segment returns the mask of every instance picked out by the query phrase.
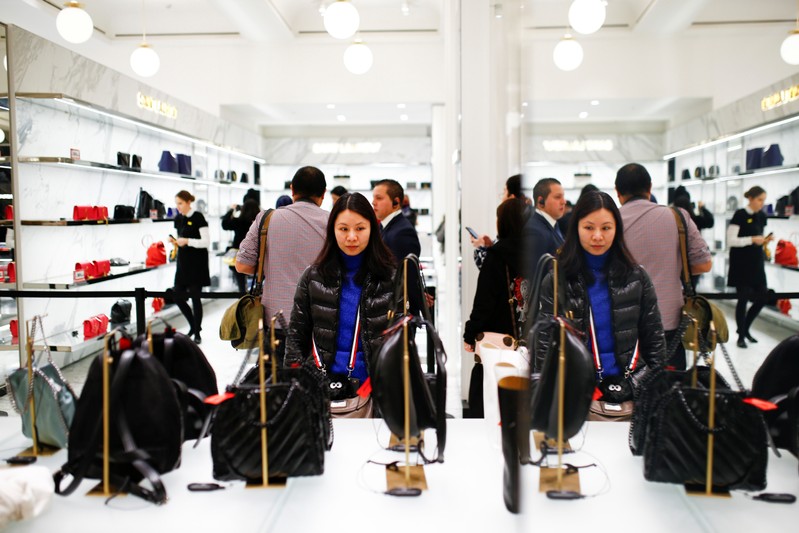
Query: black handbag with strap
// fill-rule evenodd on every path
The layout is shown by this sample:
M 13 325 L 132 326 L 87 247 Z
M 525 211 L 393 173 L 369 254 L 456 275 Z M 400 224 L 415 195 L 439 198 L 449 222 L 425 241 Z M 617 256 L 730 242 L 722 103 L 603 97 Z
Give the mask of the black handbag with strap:
M 130 349 L 131 340 L 123 337 L 120 341 L 121 349 L 110 350 L 110 480 L 113 485 L 157 504 L 165 503 L 168 496 L 159 476 L 176 468 L 180 465 L 183 432 L 181 409 L 175 386 L 161 363 L 144 349 Z M 103 389 L 102 377 L 103 353 L 92 362 L 78 404 L 69 437 L 68 460 L 54 476 L 56 493 L 63 495 L 71 494 L 84 478 L 103 479 L 102 431 Z M 72 475 L 72 481 L 63 489 L 61 485 L 66 475 Z M 146 488 L 137 483 L 145 478 L 153 488 Z

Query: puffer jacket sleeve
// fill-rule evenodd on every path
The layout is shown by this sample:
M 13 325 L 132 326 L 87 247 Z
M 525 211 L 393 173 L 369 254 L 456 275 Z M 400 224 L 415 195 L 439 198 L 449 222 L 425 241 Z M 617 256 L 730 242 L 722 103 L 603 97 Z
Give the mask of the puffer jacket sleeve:
M 646 368 L 632 376 L 636 386 L 645 373 L 662 365 L 665 356 L 666 346 L 665 338 L 655 290 L 650 277 L 643 269 L 639 269 L 642 286 L 640 312 L 638 320 L 639 344 L 640 355 L 646 364 Z
M 540 309 L 537 321 L 553 318 L 554 295 L 553 278 L 553 274 L 550 272 L 545 276 L 540 289 Z M 538 335 L 536 346 L 534 347 L 533 372 L 541 372 L 546 355 L 549 350 L 550 341 L 549 332 L 542 329 Z M 535 328 L 535 324 L 533 324 L 533 329 Z
M 300 278 L 295 293 L 293 307 L 286 341 L 285 364 L 302 363 L 310 356 L 313 327 L 313 322 L 309 289 L 309 282 L 311 275 L 312 267 L 308 266 Z

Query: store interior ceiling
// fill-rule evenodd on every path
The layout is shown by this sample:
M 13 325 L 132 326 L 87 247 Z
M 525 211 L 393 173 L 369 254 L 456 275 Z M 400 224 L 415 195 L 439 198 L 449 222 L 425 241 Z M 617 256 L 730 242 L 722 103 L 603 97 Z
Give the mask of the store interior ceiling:
M 96 29 L 88 43 L 71 46 L 56 34 L 55 23 L 61 0 L 3 0 L 0 21 L 14 24 L 129 75 L 128 55 L 140 43 L 142 30 L 161 57 L 161 71 L 144 82 L 207 111 L 275 135 L 379 126 L 403 130 L 430 126 L 432 106 L 446 100 L 445 57 L 447 8 L 454 0 L 352 0 L 360 15 L 359 36 L 372 47 L 376 60 L 371 72 L 360 76 L 347 73 L 340 59 L 348 43 L 333 39 L 325 31 L 321 14 L 331 0 L 83 0 Z M 524 119 L 545 129 L 589 132 L 593 129 L 626 128 L 638 131 L 661 131 L 752 93 L 796 73 L 797 68 L 781 61 L 778 47 L 796 23 L 799 6 L 795 0 L 607 0 L 607 19 L 599 33 L 578 37 L 586 53 L 582 66 L 573 72 L 558 71 L 552 63 L 552 48 L 567 30 L 569 0 L 498 0 L 485 4 L 493 34 L 520 35 L 521 67 L 515 67 L 522 88 L 512 90 L 511 105 Z M 493 57 L 490 64 L 504 64 L 503 58 Z

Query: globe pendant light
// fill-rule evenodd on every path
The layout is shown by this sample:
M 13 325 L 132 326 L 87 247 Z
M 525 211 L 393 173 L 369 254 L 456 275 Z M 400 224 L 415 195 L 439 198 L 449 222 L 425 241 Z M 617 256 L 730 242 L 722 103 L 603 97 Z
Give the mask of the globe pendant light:
M 343 59 L 345 66 L 349 72 L 358 75 L 363 74 L 369 71 L 373 63 L 373 54 L 369 47 L 358 39 L 347 48 L 344 54 Z
M 786 37 L 781 46 L 780 51 L 780 55 L 785 62 L 792 65 L 799 65 L 799 29 L 795 29 Z
M 144 0 L 142 0 L 142 42 L 132 53 L 130 57 L 130 65 L 133 71 L 138 75 L 142 77 L 150 77 L 156 74 L 160 67 L 160 58 L 153 48 L 146 42 L 145 18 L 144 7 Z
M 347 0 L 338 0 L 326 8 L 324 15 L 324 26 L 328 33 L 333 37 L 339 39 L 347 39 L 353 36 L 358 29 L 360 20 L 357 9 Z
M 63 5 L 65 6 L 59 13 L 56 19 L 56 25 L 58 33 L 67 41 L 74 44 L 79 44 L 87 41 L 91 36 L 93 32 L 93 22 L 90 15 L 86 11 L 82 9 L 82 5 L 76 1 L 71 1 Z
M 568 34 L 566 34 L 555 47 L 553 53 L 553 61 L 558 68 L 564 71 L 572 71 L 579 67 L 583 59 L 583 50 L 581 45 Z
M 568 17 L 571 27 L 577 32 L 583 34 L 591 34 L 599 30 L 604 23 L 606 16 L 606 9 L 604 0 L 574 0 L 569 9 Z

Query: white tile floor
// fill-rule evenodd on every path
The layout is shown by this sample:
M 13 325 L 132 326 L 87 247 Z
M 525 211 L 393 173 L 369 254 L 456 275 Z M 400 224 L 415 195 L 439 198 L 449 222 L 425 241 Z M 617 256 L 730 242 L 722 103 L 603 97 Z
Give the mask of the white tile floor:
M 220 390 L 232 381 L 244 357 L 244 352 L 235 350 L 231 347 L 229 342 L 220 340 L 218 336 L 218 326 L 225 309 L 231 303 L 226 300 L 219 300 L 205 305 L 205 312 L 202 349 L 215 370 Z M 743 349 L 737 347 L 733 337 L 726 345 L 728 351 L 742 381 L 747 388 L 751 387 L 752 379 L 763 360 L 780 341 L 796 332 L 772 324 L 759 318 L 754 324 L 752 334 L 759 342 Z M 461 408 L 459 375 L 460 353 L 451 353 L 447 364 L 448 376 L 447 413 L 459 418 L 462 412 Z M 79 394 L 84 382 L 86 371 L 92 358 L 87 358 L 63 369 L 68 381 Z M 733 385 L 732 375 L 723 358 L 721 350 L 717 350 L 717 363 L 719 371 Z M 732 335 L 735 330 L 734 311 L 732 307 L 722 304 Z M 188 326 L 182 316 L 178 315 L 168 321 L 180 331 L 187 332 Z M 0 411 L 6 412 L 11 416 L 16 416 L 6 395 L 0 399 Z M 424 359 L 426 341 L 425 335 L 418 334 L 417 338 L 419 350 Z M 439 302 L 446 301 L 442 294 L 439 294 Z

